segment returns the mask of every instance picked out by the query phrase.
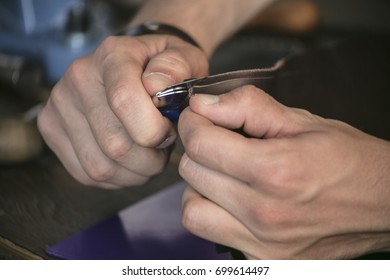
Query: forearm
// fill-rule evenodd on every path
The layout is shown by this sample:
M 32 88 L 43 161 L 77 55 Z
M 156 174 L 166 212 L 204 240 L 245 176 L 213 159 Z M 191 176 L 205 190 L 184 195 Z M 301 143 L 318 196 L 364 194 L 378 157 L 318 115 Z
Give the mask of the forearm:
M 390 224 L 389 220 L 390 214 L 390 151 L 390 142 L 383 140 L 378 140 L 370 147 L 372 148 L 367 150 L 367 154 L 370 154 L 373 160 L 371 166 L 371 172 L 365 175 L 373 182 L 371 188 L 377 189 L 378 196 L 375 205 L 377 206 L 378 210 L 377 216 L 379 221 L 383 221 L 380 225 L 386 228 L 388 233 L 390 230 Z M 389 242 L 387 249 L 390 252 L 390 244 Z M 375 142 L 376 138 L 373 138 Z
M 193 1 L 178 0 L 147 0 L 130 24 L 133 25 L 147 21 L 156 21 L 174 25 L 180 28 L 191 36 L 198 42 L 209 56 L 221 42 L 235 32 L 262 9 L 275 0 L 200 0 Z

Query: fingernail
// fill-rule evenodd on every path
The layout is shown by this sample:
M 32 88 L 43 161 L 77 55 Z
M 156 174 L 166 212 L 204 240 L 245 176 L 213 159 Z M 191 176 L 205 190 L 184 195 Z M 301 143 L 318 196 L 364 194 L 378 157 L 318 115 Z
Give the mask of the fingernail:
M 174 81 L 169 75 L 159 72 L 153 72 L 149 74 L 145 76 L 144 75 L 144 79 L 147 79 L 148 87 L 149 88 L 154 92 L 160 91 L 165 89 L 166 88 L 170 85 L 174 83 Z
M 198 94 L 194 96 L 196 96 L 196 98 L 199 98 L 201 102 L 207 105 L 210 105 L 215 104 L 219 102 L 219 96 L 217 95 L 200 94 L 199 94 Z
M 168 137 L 167 137 L 164 141 L 155 148 L 159 149 L 164 149 L 170 146 L 174 143 L 176 139 L 176 135 L 172 135 Z

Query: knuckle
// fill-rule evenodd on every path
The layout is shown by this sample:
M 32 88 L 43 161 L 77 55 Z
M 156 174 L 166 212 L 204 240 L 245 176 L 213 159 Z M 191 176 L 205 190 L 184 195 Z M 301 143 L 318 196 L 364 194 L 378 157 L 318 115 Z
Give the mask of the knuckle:
M 307 110 L 299 108 L 293 108 L 291 111 L 295 120 L 295 124 L 298 128 L 299 129 L 304 130 L 308 123 L 309 124 L 315 122 L 321 122 L 319 117 L 311 113 Z
M 108 89 L 107 99 L 110 107 L 117 116 L 121 116 L 125 120 L 133 120 L 131 127 L 127 127 L 133 141 L 137 144 L 144 147 L 154 147 L 161 143 L 166 135 L 166 130 L 162 128 L 161 123 L 156 121 L 148 117 L 148 112 L 139 110 L 136 99 L 135 101 L 132 95 L 131 90 L 128 85 L 121 84 L 112 89 Z M 123 144 L 122 142 L 121 146 L 131 145 L 131 143 Z
M 116 170 L 115 169 L 112 165 L 106 163 L 106 164 L 101 161 L 98 163 L 95 161 L 89 161 L 84 164 L 84 169 L 86 173 L 93 181 L 98 182 L 106 182 L 113 178 L 114 175 Z
M 253 85 L 245 85 L 241 87 L 236 91 L 236 94 L 240 96 L 240 100 L 241 98 L 248 101 L 253 101 L 253 99 L 258 98 L 260 90 L 260 89 Z
M 89 150 L 87 146 L 83 146 L 79 152 L 79 160 L 82 167 L 85 173 L 92 181 L 97 182 L 103 183 L 108 182 L 115 176 L 116 172 L 116 167 L 114 163 L 108 159 L 103 156 L 99 155 L 94 152 Z
M 208 129 L 205 127 L 198 127 L 190 132 L 185 139 L 183 145 L 184 143 L 185 150 L 187 154 L 190 158 L 195 159 L 199 157 L 201 155 L 202 151 L 202 147 L 204 139 L 207 139 L 209 134 Z
M 281 190 L 286 189 L 287 185 L 287 184 L 291 184 L 293 177 L 293 172 L 292 170 L 294 167 L 290 165 L 290 167 L 287 162 L 286 164 L 286 159 L 282 158 L 280 159 L 279 159 L 277 164 L 274 165 L 270 168 L 269 173 L 274 174 L 270 177 L 269 177 L 271 185 L 276 188 Z
M 254 108 L 267 108 L 271 105 L 269 104 L 275 101 L 274 100 L 270 95 L 266 93 L 262 90 L 253 85 L 244 85 L 244 86 L 237 88 L 238 89 L 232 91 L 234 100 L 240 107 L 249 109 Z M 253 105 L 256 104 L 256 106 Z
M 114 36 L 109 36 L 104 39 L 103 40 L 96 49 L 95 54 L 99 57 L 104 57 L 112 53 L 114 49 L 118 46 L 117 42 L 117 38 Z
M 124 57 L 136 61 L 140 63 L 144 63 L 144 58 L 148 56 L 148 49 L 144 43 L 136 37 L 124 36 L 108 36 L 101 42 L 93 53 L 93 58 L 97 65 L 101 65 L 104 69 L 107 65 L 122 63 Z
M 247 104 L 253 106 L 254 102 L 255 103 L 259 104 L 259 106 L 265 107 L 269 104 L 274 101 L 273 97 L 266 93 L 261 89 L 253 85 L 243 85 L 237 93 L 242 100 Z
M 79 59 L 74 60 L 68 67 L 64 75 L 64 79 L 77 88 L 78 85 L 83 83 L 85 80 L 85 74 L 86 76 L 89 70 L 85 67 L 85 64 L 83 58 L 79 58 Z
M 123 135 L 113 134 L 115 135 L 111 135 L 104 137 L 101 148 L 104 153 L 105 154 L 111 159 L 112 159 L 116 161 L 122 158 L 129 153 L 132 148 L 132 144 L 127 138 L 122 136 Z
M 279 197 L 289 197 L 291 198 L 297 196 L 300 189 L 296 187 L 296 176 L 295 171 L 293 166 L 288 166 L 284 163 L 279 163 L 277 166 L 271 167 L 268 171 L 270 175 L 268 181 L 269 188 L 273 193 Z
M 264 231 L 266 228 L 265 226 L 270 224 L 269 221 L 269 215 L 267 215 L 267 206 L 265 205 L 262 206 L 264 207 L 248 207 L 247 210 L 247 216 L 251 222 L 252 221 L 256 226 L 256 224 L 260 227 L 264 227 Z
M 273 148 L 278 151 L 276 154 L 281 155 L 271 161 L 265 166 L 262 169 L 263 176 L 260 177 L 265 181 L 260 182 L 256 181 L 256 168 L 254 167 L 251 173 L 254 179 L 254 184 L 262 184 L 267 187 L 267 191 L 279 198 L 295 198 L 301 195 L 304 190 L 305 184 L 305 180 L 307 176 L 305 169 L 305 159 L 300 151 L 289 147 L 287 142 L 281 140 L 276 142 Z
M 181 159 L 179 165 L 178 169 L 179 173 L 184 179 L 190 177 L 191 170 L 188 166 L 189 160 L 188 156 L 185 154 L 184 154 Z
M 305 202 L 310 201 L 313 197 L 317 195 L 318 191 L 317 185 L 311 180 L 310 173 L 307 169 L 305 164 L 301 164 L 305 160 L 300 158 L 297 154 L 294 161 L 288 159 L 284 159 L 273 167 L 268 169 L 267 174 L 269 174 L 267 184 L 269 192 L 282 199 L 289 199 L 290 201 L 301 202 Z
M 46 104 L 45 108 L 41 113 L 41 120 L 48 124 L 52 121 L 50 119 L 53 112 L 57 114 L 60 118 L 64 118 L 64 114 L 65 116 L 69 107 L 65 105 L 69 103 L 69 97 L 66 93 L 62 91 L 62 86 L 60 83 L 55 85 L 50 94 L 50 97 L 47 104 Z
M 87 173 L 91 178 L 93 180 L 99 182 L 106 182 L 113 178 L 113 176 L 115 172 L 114 168 L 109 167 L 107 166 L 101 167 L 94 165 L 96 166 L 90 167 L 91 168 L 87 169 Z
M 293 111 L 298 112 L 296 113 L 300 114 L 303 119 L 311 120 L 315 119 L 315 115 L 314 115 L 307 110 L 306 109 L 298 108 L 293 108 Z
M 190 199 L 184 203 L 182 211 L 182 223 L 183 227 L 193 233 L 197 233 L 201 231 L 202 231 L 202 224 L 200 223 L 199 214 L 199 209 L 195 200 Z
M 188 75 L 193 75 L 197 76 L 201 75 L 205 76 L 208 72 L 208 60 L 207 56 L 203 51 L 196 47 L 184 41 L 184 45 L 181 43 L 179 47 L 170 49 L 176 57 L 177 61 L 183 61 L 187 65 L 192 66 L 187 68 L 189 72 L 184 72 Z M 182 40 L 175 37 L 168 39 L 168 44 L 169 46 L 172 39 L 176 41 L 173 45 L 177 45 L 177 41 L 178 40 Z M 183 71 L 183 69 L 180 70 Z M 188 77 L 183 77 L 186 78 Z
M 246 85 L 242 86 L 242 91 L 245 92 L 245 95 L 252 97 L 250 98 L 257 97 L 257 95 L 258 95 L 260 91 L 263 91 L 257 87 L 253 85 L 247 84 L 249 85 Z
M 53 89 L 50 94 L 50 97 L 49 102 L 53 105 L 56 110 L 61 110 L 63 104 L 65 100 L 65 95 L 59 88 L 59 84 L 57 84 Z
M 133 134 L 133 138 L 134 142 L 143 147 L 154 147 L 161 143 L 164 138 L 166 132 L 157 127 L 153 127 L 146 125 L 144 126 L 148 128 L 147 129 L 143 129 L 134 135 Z
M 289 214 L 285 212 L 279 207 L 278 208 L 274 207 L 270 209 L 262 216 L 263 219 L 263 223 L 269 228 L 273 228 L 273 229 L 282 227 L 284 225 L 290 220 Z
M 197 129 L 197 130 L 193 132 L 191 136 L 186 141 L 185 146 L 185 150 L 189 157 L 194 159 L 195 158 L 196 158 L 199 153 L 200 148 L 201 144 L 201 140 L 200 135 L 203 134 L 199 132 L 199 129 Z
M 261 207 L 254 207 L 250 208 L 248 215 L 249 219 L 252 221 L 255 226 L 259 228 L 260 231 L 269 236 L 271 232 L 274 237 L 281 238 L 275 234 L 280 231 L 278 230 L 284 228 L 293 222 L 293 218 L 290 211 L 286 211 L 282 205 L 276 205 L 274 203 L 270 205 L 264 205 Z
M 122 84 L 116 84 L 115 87 L 108 89 L 108 101 L 111 107 L 114 111 L 123 111 L 127 109 L 125 108 L 128 108 L 130 104 L 129 105 L 130 95 L 129 97 L 130 90 L 128 85 Z
M 166 50 L 163 54 L 155 57 L 155 60 L 164 65 L 164 67 L 168 72 L 171 71 L 170 76 L 174 77 L 175 80 L 182 80 L 182 79 L 191 75 L 191 68 L 184 54 L 175 50 Z M 179 75 L 181 76 L 179 77 L 175 77 Z

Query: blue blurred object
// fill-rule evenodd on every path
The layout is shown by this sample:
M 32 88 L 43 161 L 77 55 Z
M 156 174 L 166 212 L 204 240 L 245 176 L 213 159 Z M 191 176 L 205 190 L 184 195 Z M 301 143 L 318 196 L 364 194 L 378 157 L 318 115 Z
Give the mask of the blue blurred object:
M 51 246 L 46 250 L 49 255 L 62 259 L 75 260 L 189 260 L 227 260 L 231 259 L 229 252 L 218 252 L 215 243 L 205 240 L 190 233 L 182 226 L 181 219 L 182 214 L 181 205 L 181 196 L 186 185 L 185 181 L 180 181 L 143 200 L 120 211 L 116 214 L 84 230 L 77 232 L 65 239 Z
M 108 8 L 102 1 L 74 0 L 2 0 L 0 4 L 0 52 L 3 53 L 22 56 L 35 61 L 41 64 L 45 71 L 46 81 L 51 84 L 56 82 L 62 75 L 71 61 L 91 51 L 98 45 L 101 40 L 112 32 L 107 20 L 110 14 Z

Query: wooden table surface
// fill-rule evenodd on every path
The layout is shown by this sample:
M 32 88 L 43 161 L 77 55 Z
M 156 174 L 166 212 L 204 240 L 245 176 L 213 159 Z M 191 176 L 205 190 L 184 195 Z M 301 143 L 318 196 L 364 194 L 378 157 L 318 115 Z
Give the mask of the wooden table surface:
M 51 151 L 46 147 L 38 158 L 25 162 L 10 164 L 0 164 L 0 259 L 45 259 L 50 258 L 45 251 L 47 247 L 114 214 L 118 211 L 165 187 L 178 181 L 180 177 L 177 170 L 178 156 L 176 150 L 172 155 L 171 160 L 163 173 L 153 178 L 143 186 L 127 188 L 116 190 L 107 190 L 94 187 L 83 186 L 71 177 Z M 9 117 L 14 117 L 28 108 L 32 103 L 21 103 L 8 95 L 0 94 L 0 120 Z
M 78 231 L 96 223 L 152 193 L 157 191 L 179 180 L 177 168 L 174 164 L 170 164 L 163 174 L 157 176 L 144 186 L 117 190 L 107 190 L 80 185 L 70 176 L 55 157 L 51 153 L 47 152 L 34 161 L 20 165 L 0 167 L 0 248 L 3 247 L 4 254 L 8 251 L 8 256 L 3 254 L 3 258 L 9 258 L 11 254 L 16 258 L 49 258 L 44 249 Z

